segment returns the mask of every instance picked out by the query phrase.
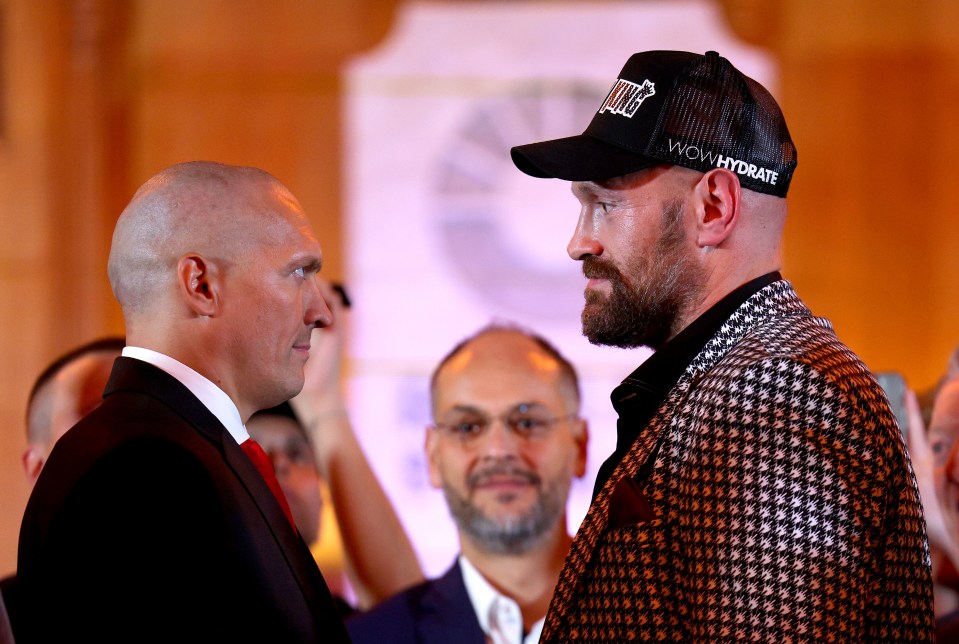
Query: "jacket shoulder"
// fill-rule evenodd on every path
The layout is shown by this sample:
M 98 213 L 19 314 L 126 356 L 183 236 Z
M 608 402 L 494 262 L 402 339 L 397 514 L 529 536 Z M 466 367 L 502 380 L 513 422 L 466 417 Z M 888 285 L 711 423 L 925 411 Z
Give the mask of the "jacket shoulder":
M 443 576 L 416 585 L 387 600 L 366 613 L 359 614 L 347 620 L 347 628 L 353 641 L 357 643 L 380 644 L 385 641 L 393 643 L 442 644 L 453 642 L 460 644 L 483 644 L 486 640 L 478 621 L 461 575 L 459 564 L 455 563 Z
M 389 598 L 368 611 L 352 615 L 345 621 L 348 632 L 354 644 L 381 644 L 386 641 L 399 644 L 416 642 L 417 618 L 421 611 L 423 594 L 427 594 L 435 582 L 431 580 L 416 585 Z

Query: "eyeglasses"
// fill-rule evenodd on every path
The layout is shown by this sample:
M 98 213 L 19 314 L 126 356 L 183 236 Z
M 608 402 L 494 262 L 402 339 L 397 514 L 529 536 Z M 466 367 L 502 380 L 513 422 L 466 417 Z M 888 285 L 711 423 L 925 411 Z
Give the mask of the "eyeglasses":
M 514 435 L 526 441 L 531 441 L 541 438 L 550 432 L 554 425 L 577 417 L 576 413 L 555 417 L 548 416 L 526 405 L 521 405 L 514 410 L 501 416 L 491 417 L 475 412 L 463 413 L 453 418 L 448 423 L 436 423 L 432 428 L 465 446 L 475 445 L 488 431 L 494 422 L 498 421 Z

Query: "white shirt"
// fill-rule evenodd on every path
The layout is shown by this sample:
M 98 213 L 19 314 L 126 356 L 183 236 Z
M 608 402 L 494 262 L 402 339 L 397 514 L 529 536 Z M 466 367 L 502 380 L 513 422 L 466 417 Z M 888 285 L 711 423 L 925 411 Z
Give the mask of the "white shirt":
M 539 641 L 545 620 L 545 617 L 533 624 L 529 633 L 523 638 L 523 620 L 519 606 L 514 600 L 498 592 L 468 560 L 465 556 L 460 555 L 458 561 L 467 592 L 481 627 L 488 640 L 495 644 L 535 644 Z M 494 630 L 497 624 L 499 628 Z
M 211 413 L 221 422 L 239 445 L 251 437 L 242 422 L 239 411 L 231 398 L 211 381 L 186 365 L 164 354 L 140 347 L 127 346 L 122 349 L 122 356 L 136 359 L 152 364 L 175 378 L 190 390 Z

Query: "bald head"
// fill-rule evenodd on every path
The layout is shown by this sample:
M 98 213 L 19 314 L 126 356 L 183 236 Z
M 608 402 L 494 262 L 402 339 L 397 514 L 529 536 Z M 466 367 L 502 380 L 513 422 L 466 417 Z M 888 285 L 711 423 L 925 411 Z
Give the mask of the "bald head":
M 167 296 L 173 285 L 177 261 L 183 254 L 192 253 L 229 262 L 260 241 L 269 228 L 264 228 L 261 207 L 266 196 L 272 196 L 301 210 L 295 199 L 278 180 L 260 169 L 200 161 L 179 164 L 163 170 L 145 183 L 136 193 L 116 223 L 108 265 L 108 273 L 112 289 L 128 321 L 150 311 Z
M 491 324 L 458 343 L 440 362 L 432 374 L 430 387 L 435 409 L 439 382 L 444 372 L 462 372 L 468 363 L 487 363 L 493 366 L 494 371 L 508 371 L 516 361 L 529 362 L 542 379 L 550 382 L 561 388 L 569 407 L 568 413 L 578 413 L 580 396 L 578 376 L 572 364 L 546 339 L 532 332 L 516 326 L 500 324 Z
M 207 378 L 231 397 L 244 421 L 254 412 L 289 399 L 302 389 L 304 364 L 308 357 L 312 329 L 332 323 L 332 316 L 315 278 L 322 261 L 321 248 L 299 203 L 279 181 L 262 170 L 205 162 L 193 162 L 173 166 L 155 175 L 138 191 L 117 222 L 108 267 L 112 288 L 123 310 L 128 344 L 166 354 Z
M 711 204 L 738 211 L 739 217 L 730 236 L 724 238 L 722 242 L 729 246 L 743 247 L 737 249 L 756 256 L 765 256 L 774 246 L 777 253 L 784 228 L 787 206 L 786 198 L 761 193 L 742 187 L 736 173 L 723 169 L 715 169 L 705 173 L 680 166 L 662 166 L 664 178 L 672 185 L 677 199 L 692 199 L 692 204 Z

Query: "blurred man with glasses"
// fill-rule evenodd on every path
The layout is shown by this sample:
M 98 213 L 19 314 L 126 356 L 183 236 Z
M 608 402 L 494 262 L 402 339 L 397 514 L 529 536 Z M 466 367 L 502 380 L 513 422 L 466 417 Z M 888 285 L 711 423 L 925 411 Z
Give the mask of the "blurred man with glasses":
M 354 642 L 537 642 L 546 610 L 572 539 L 567 532 L 566 503 L 572 479 L 585 474 L 587 426 L 579 416 L 580 393 L 576 374 L 570 363 L 542 338 L 517 328 L 498 325 L 488 327 L 457 345 L 441 362 L 430 380 L 434 425 L 427 429 L 426 450 L 431 484 L 442 489 L 457 527 L 462 554 L 444 576 L 412 588 L 347 623 Z

